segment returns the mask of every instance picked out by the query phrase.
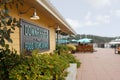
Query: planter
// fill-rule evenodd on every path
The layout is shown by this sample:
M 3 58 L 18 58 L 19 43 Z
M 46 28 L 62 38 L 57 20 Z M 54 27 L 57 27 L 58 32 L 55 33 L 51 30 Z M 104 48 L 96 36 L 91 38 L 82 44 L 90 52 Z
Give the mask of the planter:
M 70 63 L 70 67 L 67 69 L 68 75 L 65 80 L 76 80 L 77 72 L 77 64 L 75 63 Z
M 93 45 L 81 45 L 77 46 L 77 51 L 80 52 L 93 52 Z

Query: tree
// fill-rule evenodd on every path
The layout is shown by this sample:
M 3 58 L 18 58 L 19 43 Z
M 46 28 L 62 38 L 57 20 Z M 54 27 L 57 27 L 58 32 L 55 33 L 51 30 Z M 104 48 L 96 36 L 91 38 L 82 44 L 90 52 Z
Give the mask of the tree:
M 16 9 L 18 10 L 19 5 L 23 5 L 23 0 L 0 0 L 0 80 L 9 80 L 9 70 L 14 67 L 17 63 L 18 61 L 16 60 L 19 60 L 19 56 L 15 54 L 18 53 L 14 50 L 12 50 L 9 48 L 9 44 L 6 44 L 6 40 L 7 41 L 11 43 L 13 42 L 10 36 L 11 36 L 12 33 L 14 33 L 15 27 L 20 27 L 20 21 L 18 20 L 14 17 L 11 16 L 13 15 L 9 15 L 10 10 L 8 10 L 14 6 L 12 5 L 16 5 Z
M 13 5 L 16 5 L 16 9 L 18 10 L 19 5 L 23 5 L 23 0 L 0 0 L 0 46 L 4 47 L 5 45 L 5 40 L 6 40 L 11 43 L 13 42 L 10 36 L 12 32 L 13 33 L 15 32 L 13 32 L 15 29 L 15 27 L 20 27 L 20 21 L 13 17 L 9 15 L 9 11 L 10 13 L 9 8 L 12 8 Z

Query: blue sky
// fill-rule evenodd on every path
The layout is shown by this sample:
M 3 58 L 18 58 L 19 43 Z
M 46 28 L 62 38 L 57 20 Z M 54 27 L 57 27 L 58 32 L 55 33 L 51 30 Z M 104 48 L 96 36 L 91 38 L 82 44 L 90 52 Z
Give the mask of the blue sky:
M 64 18 L 78 34 L 92 34 L 102 36 L 113 37 L 120 36 L 120 0 L 50 0 L 50 1 L 56 8 L 61 14 Z

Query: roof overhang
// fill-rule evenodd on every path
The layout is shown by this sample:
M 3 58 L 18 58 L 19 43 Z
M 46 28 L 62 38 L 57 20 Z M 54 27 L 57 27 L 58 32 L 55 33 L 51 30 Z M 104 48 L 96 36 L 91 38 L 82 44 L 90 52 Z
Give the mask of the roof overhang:
M 76 35 L 76 33 L 56 9 L 48 0 L 36 0 L 37 3 L 39 3 L 39 5 L 41 5 L 44 9 L 47 10 L 50 14 L 51 15 L 59 21 L 57 23 L 59 24 L 59 23 L 63 25 L 64 27 L 62 27 L 60 26 L 61 28 L 65 28 L 66 30 L 68 30 L 69 34 L 73 34 Z M 56 23 L 56 22 L 55 22 Z

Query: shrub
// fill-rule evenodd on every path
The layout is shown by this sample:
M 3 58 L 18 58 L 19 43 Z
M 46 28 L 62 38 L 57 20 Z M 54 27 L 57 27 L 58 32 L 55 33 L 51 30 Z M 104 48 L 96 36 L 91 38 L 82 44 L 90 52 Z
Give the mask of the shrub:
M 67 45 L 58 45 L 56 48 L 56 53 L 60 54 L 61 53 L 75 53 L 76 51 L 76 46 L 72 45 L 73 44 L 69 44 Z
M 15 50 L 11 50 L 9 49 L 9 45 L 5 45 L 3 49 L 2 47 L 0 50 L 0 80 L 9 80 L 9 72 L 12 68 L 18 64 L 19 64 L 20 58 L 20 56 L 16 54 L 16 51 Z
M 76 60 L 76 57 L 69 53 L 65 54 L 66 53 L 61 53 L 63 54 L 60 54 L 61 59 L 62 59 L 67 62 L 70 63 L 76 63 L 77 64 L 77 68 L 79 68 L 81 63 L 80 62 L 77 58 Z
M 36 51 L 34 51 L 31 56 L 27 56 L 22 59 L 21 63 L 17 65 L 11 70 L 9 74 L 10 76 L 9 75 L 10 80 L 64 80 L 64 78 L 67 74 L 68 73 L 64 70 L 70 65 L 68 63 L 61 59 L 59 55 L 55 54 L 50 55 L 48 54 L 38 54 L 38 52 Z
M 59 45 L 57 46 L 56 47 L 56 53 L 60 54 L 61 53 L 68 53 L 69 52 L 69 48 L 65 45 Z
M 37 54 L 39 53 L 38 50 L 34 50 L 31 55 L 22 55 L 26 53 L 24 53 L 21 55 L 17 55 L 15 50 L 10 51 L 8 44 L 7 46 L 6 44 L 5 49 L 1 49 L 0 52 L 0 79 L 3 80 L 65 80 L 65 78 L 67 75 L 66 69 L 69 67 L 69 63 L 77 63 L 77 67 L 81 66 L 80 65 L 80 62 L 71 54 L 64 52 L 59 55 L 57 54 Z
M 70 49 L 68 50 L 72 50 L 76 51 L 76 46 L 73 45 L 73 44 L 69 44 L 66 46 Z
M 79 60 L 75 58 L 77 57 L 73 56 L 70 52 L 69 54 L 69 50 L 72 50 L 70 49 L 75 50 L 77 48 L 75 46 L 70 44 L 70 45 L 65 46 L 67 45 L 61 45 L 57 46 L 57 51 L 54 52 L 57 54 L 59 54 L 61 59 L 68 63 L 77 63 L 77 67 L 80 67 L 80 63 L 81 64 Z
M 76 51 L 76 46 L 72 44 L 68 44 L 67 46 L 69 50 L 71 53 L 75 53 Z

